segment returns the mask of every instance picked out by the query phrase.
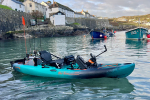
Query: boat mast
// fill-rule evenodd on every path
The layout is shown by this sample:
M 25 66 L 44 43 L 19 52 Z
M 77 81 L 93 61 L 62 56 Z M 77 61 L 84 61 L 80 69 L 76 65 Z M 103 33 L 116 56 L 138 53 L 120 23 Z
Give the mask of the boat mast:
M 141 33 L 140 22 L 140 17 L 139 20 L 139 25 L 138 26 L 140 29 L 139 39 L 141 39 Z

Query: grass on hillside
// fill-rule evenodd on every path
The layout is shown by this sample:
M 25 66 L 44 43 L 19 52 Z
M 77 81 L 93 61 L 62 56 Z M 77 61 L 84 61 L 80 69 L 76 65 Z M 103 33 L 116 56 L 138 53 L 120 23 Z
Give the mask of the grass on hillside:
M 0 8 L 11 10 L 14 10 L 9 7 L 4 5 L 0 5 Z
M 129 25 L 138 26 L 138 23 L 131 22 L 121 21 L 117 21 L 109 20 L 109 23 L 114 26 L 125 25 Z
M 73 23 L 73 25 L 77 25 L 77 26 L 81 24 L 77 23 Z

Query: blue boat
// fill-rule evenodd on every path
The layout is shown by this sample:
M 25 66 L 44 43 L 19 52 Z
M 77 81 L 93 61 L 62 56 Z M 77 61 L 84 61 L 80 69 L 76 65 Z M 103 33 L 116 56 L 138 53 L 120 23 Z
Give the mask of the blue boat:
M 111 37 L 115 36 L 115 33 L 113 32 L 109 32 L 111 31 L 107 32 L 109 35 L 109 37 Z
M 13 61 L 10 62 L 12 67 L 14 70 L 25 74 L 37 76 L 46 77 L 62 78 L 75 79 L 81 79 L 100 78 L 104 77 L 113 78 L 122 78 L 126 77 L 132 73 L 135 67 L 135 64 L 133 63 L 120 63 L 104 64 L 100 63 L 99 65 L 96 61 L 96 57 L 103 53 L 107 51 L 106 46 L 105 47 L 105 51 L 104 51 L 96 56 L 94 56 L 91 54 L 90 53 L 91 57 L 86 63 L 83 58 L 78 55 L 75 60 L 74 55 L 67 56 L 63 58 L 60 58 L 46 51 L 40 51 L 38 56 L 37 54 L 34 55 L 27 55 L 25 59 L 21 59 Z M 57 58 L 56 60 L 53 60 L 51 56 L 53 56 Z
M 107 33 L 99 31 L 100 30 L 94 30 L 90 32 L 91 38 L 94 39 L 107 39 L 109 36 L 108 37 Z
M 126 39 L 142 39 L 146 38 L 146 34 L 148 33 L 148 29 L 140 27 L 136 28 L 129 30 L 125 32 L 126 35 Z

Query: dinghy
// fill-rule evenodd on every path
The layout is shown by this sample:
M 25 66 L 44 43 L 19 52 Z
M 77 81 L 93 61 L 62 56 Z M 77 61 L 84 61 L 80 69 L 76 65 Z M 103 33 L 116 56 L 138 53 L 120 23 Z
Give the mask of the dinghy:
M 97 57 L 103 53 L 107 51 L 107 49 L 105 45 L 104 44 L 105 49 L 104 51 L 96 56 L 93 56 L 92 53 L 90 54 L 91 58 L 86 62 L 84 60 L 81 56 L 78 55 L 76 58 L 72 55 L 67 56 L 63 58 L 58 57 L 52 54 L 47 51 L 40 51 L 39 53 L 35 52 L 33 53 L 35 54 L 27 54 L 25 58 L 9 62 L 11 63 L 11 67 L 16 71 L 26 74 L 43 77 L 65 78 L 74 79 L 81 79 L 100 78 L 104 77 L 113 78 L 122 78 L 126 77 L 132 73 L 135 67 L 135 64 L 133 63 L 117 63 L 109 64 L 97 63 L 96 58 Z M 56 57 L 55 61 L 54 59 L 53 61 L 52 56 Z

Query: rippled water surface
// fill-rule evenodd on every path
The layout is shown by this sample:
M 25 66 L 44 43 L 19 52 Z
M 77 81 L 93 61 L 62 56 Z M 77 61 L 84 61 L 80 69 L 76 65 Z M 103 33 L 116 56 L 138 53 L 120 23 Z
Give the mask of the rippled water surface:
M 137 41 L 129 40 L 125 40 L 125 31 L 120 31 L 122 32 L 117 32 L 115 37 L 110 38 L 106 40 L 92 40 L 88 34 L 85 38 L 84 36 L 66 37 L 44 38 L 28 39 L 26 40 L 27 44 L 27 48 L 28 52 L 35 49 L 40 50 L 47 50 L 56 55 L 62 57 L 69 55 L 73 55 L 75 56 L 80 55 L 86 60 L 88 60 L 90 56 L 89 54 L 92 53 L 96 55 L 100 53 L 104 50 L 104 45 L 106 45 L 108 50 L 107 52 L 101 55 L 97 58 L 97 62 L 102 63 L 126 63 L 135 62 L 135 68 L 133 72 L 128 77 L 124 78 L 117 79 L 109 78 L 85 79 L 68 79 L 48 78 L 32 76 L 13 71 L 10 66 L 10 61 L 20 58 L 24 58 L 26 52 L 25 47 L 25 43 L 24 39 L 0 41 L 0 100 L 106 100 L 104 99 L 127 100 L 131 99 L 140 100 L 149 100 L 150 96 L 150 54 L 150 40 Z M 40 39 L 41 41 L 41 47 L 40 44 Z

